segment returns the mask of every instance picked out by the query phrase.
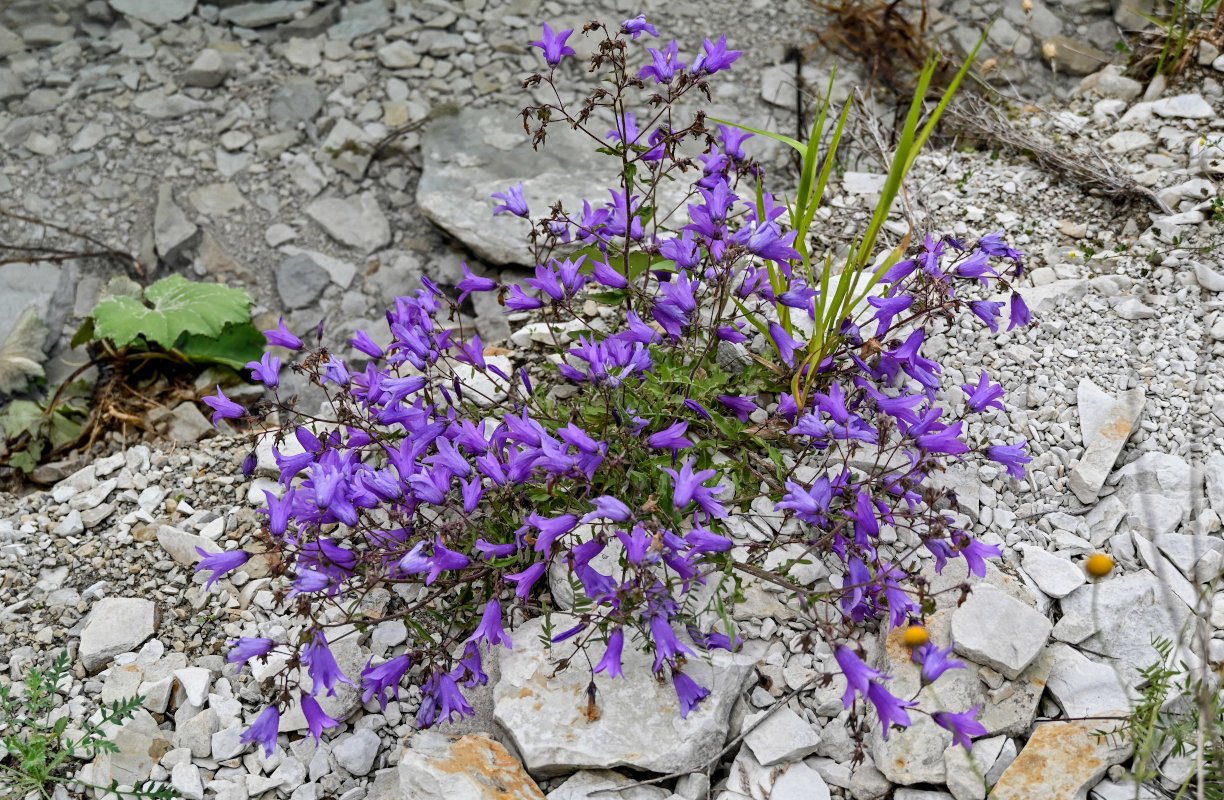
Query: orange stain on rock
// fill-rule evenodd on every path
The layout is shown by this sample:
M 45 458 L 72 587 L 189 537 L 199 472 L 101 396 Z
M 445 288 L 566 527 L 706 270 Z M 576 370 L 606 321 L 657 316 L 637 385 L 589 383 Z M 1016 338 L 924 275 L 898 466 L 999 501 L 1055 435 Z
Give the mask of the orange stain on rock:
M 483 787 L 487 800 L 545 800 L 543 793 L 525 771 L 520 763 L 509 754 L 501 744 L 482 736 L 466 735 L 453 740 L 448 759 L 439 758 L 434 762 L 439 770 L 451 774 L 462 774 Z
M 992 800 L 1074 800 L 1086 786 L 1094 784 L 1112 764 L 1121 762 L 1129 753 L 1129 749 L 1093 735 L 1101 723 L 1092 721 L 1072 722 L 1053 722 L 1040 724 L 1016 759 L 1003 774 L 991 793 Z

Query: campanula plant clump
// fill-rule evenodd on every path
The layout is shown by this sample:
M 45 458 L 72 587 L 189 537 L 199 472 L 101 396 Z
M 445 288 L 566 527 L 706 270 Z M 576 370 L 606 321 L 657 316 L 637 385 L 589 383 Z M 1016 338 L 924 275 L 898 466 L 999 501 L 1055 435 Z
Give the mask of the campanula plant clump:
M 604 79 L 576 108 L 564 103 L 554 84 L 575 32 L 546 26 L 536 43 L 549 69 L 525 84 L 551 88 L 556 101 L 524 110 L 524 126 L 540 146 L 558 123 L 587 136 L 620 165 L 618 185 L 592 190 L 582 209 L 555 207 L 534 219 L 521 183 L 497 194 L 492 212 L 524 218 L 537 263 L 533 278 L 508 286 L 466 270 L 455 298 L 427 279 L 388 310 L 389 347 L 361 332 L 349 341 L 369 361 L 353 366 L 321 347 L 310 348 L 283 324 L 265 333 L 270 344 L 294 351 L 291 368 L 323 387 L 331 418 L 303 414 L 276 400 L 290 422 L 274 433 L 282 492 L 267 492 L 265 544 L 272 551 L 278 603 L 305 622 L 286 640 L 250 636 L 232 641 L 231 663 L 288 656 L 267 707 L 244 736 L 272 751 L 282 713 L 298 695 L 312 735 L 339 724 L 316 701 L 347 683 L 384 705 L 408 683 L 420 687 L 419 727 L 473 712 L 463 691 L 487 682 L 483 660 L 513 645 L 506 625 L 556 608 L 554 575 L 567 577 L 577 624 L 550 634 L 558 658 L 571 668 L 619 678 L 626 645 L 654 653 L 653 672 L 671 681 L 685 716 L 709 694 L 684 668 L 706 651 L 740 645 L 726 610 L 744 580 L 771 582 L 798 598 L 810 625 L 808 644 L 832 652 L 848 683 L 844 705 L 875 709 L 884 734 L 923 712 L 965 744 L 984 731 L 970 709 L 927 709 L 889 692 L 888 676 L 869 666 L 858 643 L 870 627 L 920 624 L 933 605 L 924 583 L 914 580 L 923 550 L 939 568 L 960 557 L 977 576 L 999 551 L 957 528 L 941 509 L 951 497 L 928 480 L 950 460 L 988 459 L 1023 477 L 1024 442 L 968 441 L 966 421 L 1001 406 L 1001 388 L 986 374 L 960 388 L 965 403 L 942 408 L 943 369 L 922 352 L 928 329 L 970 312 L 993 331 L 1030 324 L 1023 299 L 980 300 L 985 286 L 1006 290 L 1023 273 L 1022 256 L 995 235 L 970 243 L 931 237 L 911 256 L 870 264 L 870 288 L 825 330 L 835 282 L 811 264 L 787 208 L 766 187 L 766 173 L 742 149 L 749 132 L 727 124 L 708 129 L 703 114 L 682 127 L 677 104 L 739 59 L 724 35 L 686 56 L 641 16 L 612 29 L 593 22 L 581 31 L 598 42 L 589 66 Z M 494 292 L 509 311 L 529 311 L 551 326 L 549 374 L 504 368 L 475 333 L 452 321 L 459 304 L 474 292 Z M 356 620 L 357 601 L 379 586 L 396 592 L 409 641 L 391 658 L 345 675 L 330 649 L 339 628 Z M 961 664 L 929 641 L 912 651 L 926 683 Z M 210 583 L 247 562 L 248 552 L 200 554 Z M 798 562 L 825 564 L 837 579 L 813 589 L 790 571 Z M 247 367 L 275 393 L 282 362 L 270 356 Z M 257 416 L 217 392 L 213 421 Z M 664 204 L 662 188 L 670 184 L 690 188 L 678 207 Z M 769 533 L 745 534 L 747 516 L 767 519 Z M 592 300 L 608 312 L 593 318 L 582 311 Z M 564 385 L 576 400 L 561 403 L 552 389 Z M 291 435 L 302 452 L 282 448 Z

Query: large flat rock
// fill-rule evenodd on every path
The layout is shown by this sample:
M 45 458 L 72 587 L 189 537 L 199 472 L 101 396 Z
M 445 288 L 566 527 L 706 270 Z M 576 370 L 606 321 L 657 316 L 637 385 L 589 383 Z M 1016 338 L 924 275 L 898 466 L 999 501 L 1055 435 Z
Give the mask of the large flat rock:
M 623 679 L 595 675 L 597 714 L 588 714 L 588 686 L 593 676 L 576 661 L 572 667 L 557 671 L 557 662 L 573 653 L 573 644 L 562 643 L 547 650 L 541 642 L 542 620 L 536 618 L 513 632 L 513 650 L 499 650 L 501 677 L 494 689 L 494 718 L 510 734 L 529 771 L 536 776 L 551 776 L 588 768 L 612 769 L 622 767 L 661 773 L 699 769 L 723 747 L 727 738 L 731 708 L 754 676 L 753 659 L 745 655 L 714 651 L 709 663 L 700 658 L 688 660 L 684 672 L 712 692 L 686 719 L 681 717 L 679 702 L 670 680 L 658 681 L 651 671 L 653 657 L 627 639 L 623 652 Z M 572 616 L 553 614 L 553 629 L 560 632 L 574 624 Z M 596 644 L 592 657 L 602 657 L 601 648 Z

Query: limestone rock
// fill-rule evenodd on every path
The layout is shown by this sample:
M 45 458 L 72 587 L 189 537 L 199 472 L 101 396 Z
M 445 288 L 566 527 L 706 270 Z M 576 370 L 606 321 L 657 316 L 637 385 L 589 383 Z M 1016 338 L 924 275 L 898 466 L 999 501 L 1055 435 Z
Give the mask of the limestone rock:
M 562 784 L 548 793 L 547 800 L 586 800 L 593 797 L 601 797 L 613 800 L 667 800 L 668 792 L 655 786 L 638 786 L 614 793 L 617 788 L 636 782 L 622 774 L 611 770 L 583 770 L 574 774 Z M 607 792 L 604 794 L 594 794 L 598 792 Z
M 213 541 L 199 535 L 187 533 L 171 526 L 163 525 L 158 527 L 157 540 L 159 544 L 176 563 L 186 566 L 192 565 L 199 561 L 201 557 L 195 548 L 199 547 L 211 554 L 219 553 L 223 550 Z
M 380 745 L 380 740 L 377 734 L 368 729 L 359 729 L 349 736 L 332 745 L 332 753 L 338 764 L 351 774 L 361 776 L 368 774 L 378 753 Z
M 201 88 L 214 88 L 223 82 L 228 71 L 221 55 L 217 50 L 210 48 L 203 49 L 192 63 L 183 73 L 180 78 L 182 85 Z
M 1099 780 L 1110 766 L 1120 763 L 1130 756 L 1132 747 L 1126 737 L 1095 737 L 1092 732 L 1109 726 L 1098 719 L 1072 722 L 1050 722 L 1039 725 L 1016 759 L 1001 776 L 990 796 L 995 800 L 1031 800 L 1037 796 L 1047 800 L 1083 800 L 1089 788 Z
M 536 800 L 544 800 L 543 793 L 522 767 L 500 744 L 483 736 L 473 735 L 454 737 L 431 731 L 422 731 L 415 734 L 401 756 L 398 773 L 401 796 L 422 800 Z
M 613 679 L 597 674 L 594 679 L 597 691 L 594 712 L 589 714 L 587 688 L 592 675 L 579 667 L 553 674 L 561 650 L 549 651 L 540 642 L 542 619 L 527 621 L 513 633 L 513 650 L 499 650 L 501 677 L 494 688 L 494 717 L 513 739 L 529 771 L 538 775 L 556 775 L 587 767 L 610 768 L 625 766 L 640 770 L 664 773 L 696 768 L 720 750 L 726 740 L 731 707 L 754 676 L 753 660 L 746 655 L 712 651 L 712 665 L 694 658 L 685 666 L 685 673 L 712 692 L 687 718 L 681 718 L 678 700 L 670 681 L 659 683 L 650 670 L 654 659 L 633 641 L 625 641 L 622 660 L 624 677 Z M 573 624 L 571 617 L 553 614 L 553 625 L 560 630 Z
M 369 254 L 388 245 L 391 240 L 391 232 L 389 223 L 372 191 L 346 198 L 326 197 L 314 201 L 306 209 L 306 214 L 313 219 L 333 238 L 345 245 Z
M 174 264 L 184 260 L 188 251 L 194 246 L 199 236 L 199 229 L 195 224 L 189 221 L 183 211 L 175 204 L 171 186 L 163 183 L 159 188 L 158 198 L 154 219 L 154 241 L 158 256 L 167 263 Z
M 104 667 L 115 655 L 134 650 L 156 632 L 158 621 L 157 609 L 152 601 L 140 598 L 104 598 L 96 603 L 91 610 L 89 619 L 81 633 L 79 655 L 87 671 L 92 674 Z
M 1048 680 L 1047 689 L 1069 717 L 1107 716 L 1117 713 L 1128 713 L 1131 706 L 1126 688 L 1121 682 L 1116 672 L 1109 666 L 1091 660 L 1074 648 L 1062 643 L 1056 643 L 1050 648 L 1054 653 L 1054 664 Z
M 115 11 L 135 18 L 145 23 L 156 26 L 163 26 L 186 18 L 195 8 L 197 0 L 109 0 L 109 4 Z
M 1022 544 L 1023 559 L 1022 564 L 1024 570 L 1033 580 L 1041 591 L 1050 597 L 1059 598 L 1064 597 L 1084 583 L 1085 575 L 1081 567 L 1066 559 L 1053 554 L 1042 548 Z
M 1093 620 L 1097 630 L 1081 642 L 1080 646 L 1107 659 L 1115 659 L 1123 682 L 1128 686 L 1137 686 L 1140 679 L 1139 670 L 1158 660 L 1159 656 L 1151 645 L 1152 637 L 1170 637 L 1180 630 L 1190 611 L 1165 582 L 1147 570 L 1083 586 L 1060 601 L 1063 615 L 1076 615 Z
M 1145 406 L 1145 393 L 1142 388 L 1121 392 L 1107 412 L 1091 400 L 1095 394 L 1090 390 L 1081 391 L 1081 429 L 1086 448 L 1084 454 L 1072 470 L 1068 486 L 1083 503 L 1093 503 L 1111 472 L 1123 447 L 1138 425 Z
M 1027 605 L 990 586 L 979 584 L 964 603 L 952 614 L 952 635 L 956 652 L 977 663 L 992 667 L 1009 679 L 1015 679 L 1036 657 L 1048 639 L 1052 624 L 1046 617 Z M 1000 625 L 998 620 L 1009 620 L 1006 626 Z
M 250 2 L 231 6 L 222 10 L 220 16 L 223 21 L 242 27 L 256 29 L 292 20 L 297 13 L 310 11 L 313 5 L 312 0 L 277 0 L 265 2 Z
M 782 707 L 776 711 L 744 738 L 744 742 L 763 766 L 770 766 L 803 758 L 815 751 L 820 742 L 820 737 L 814 727 L 788 707 Z M 745 728 L 753 723 L 757 717 L 745 718 Z

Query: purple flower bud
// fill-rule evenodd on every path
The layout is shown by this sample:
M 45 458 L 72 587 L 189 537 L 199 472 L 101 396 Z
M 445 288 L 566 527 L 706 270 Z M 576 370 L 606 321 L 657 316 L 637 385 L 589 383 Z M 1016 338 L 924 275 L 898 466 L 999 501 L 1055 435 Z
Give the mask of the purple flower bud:
M 243 460 L 241 468 L 244 478 L 250 478 L 256 468 L 258 461 L 255 451 L 251 451 Z

